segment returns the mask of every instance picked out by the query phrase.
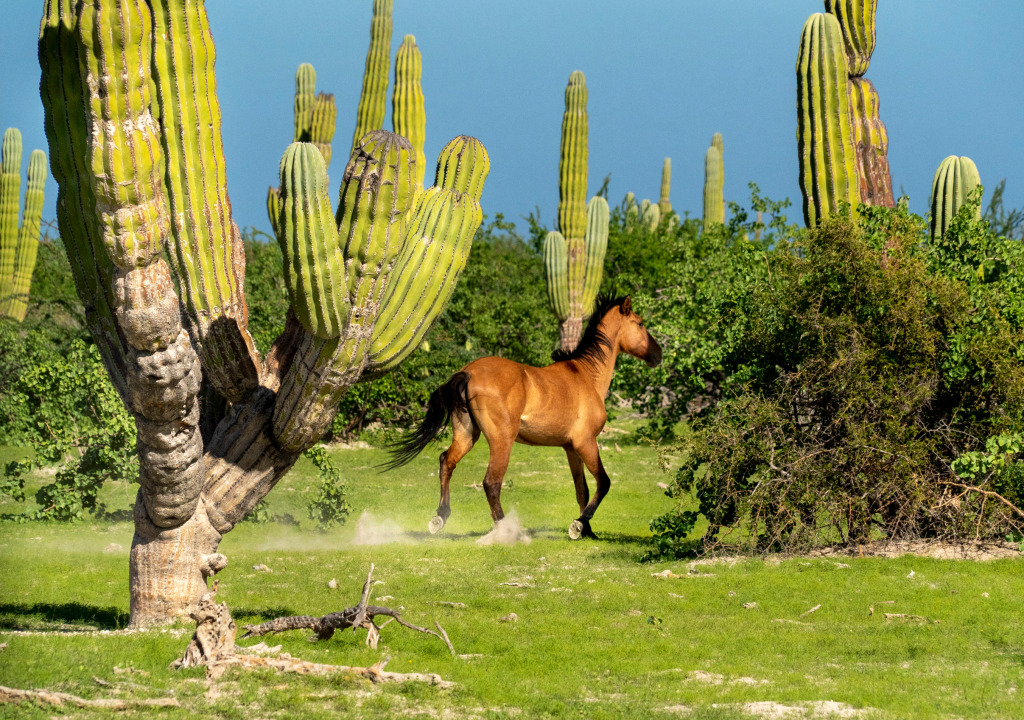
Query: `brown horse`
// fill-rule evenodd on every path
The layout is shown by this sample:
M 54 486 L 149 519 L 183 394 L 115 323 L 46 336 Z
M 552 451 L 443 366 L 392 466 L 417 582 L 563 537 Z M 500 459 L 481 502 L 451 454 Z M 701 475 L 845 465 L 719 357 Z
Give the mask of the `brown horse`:
M 431 534 L 440 531 L 450 515 L 449 481 L 457 464 L 470 451 L 482 431 L 490 445 L 490 458 L 483 484 L 494 522 L 504 517 L 499 495 L 514 441 L 529 445 L 560 446 L 566 451 L 581 515 L 569 527 L 570 538 L 595 537 L 589 524 L 611 484 L 599 455 L 597 439 L 607 420 L 604 402 L 619 353 L 624 352 L 645 361 L 651 368 L 661 363 L 661 347 L 645 328 L 642 319 L 632 311 L 630 297 L 612 298 L 599 297 L 597 306 L 577 348 L 571 353 L 555 352 L 552 365 L 538 368 L 491 356 L 472 361 L 430 396 L 425 419 L 417 430 L 393 446 L 389 469 L 409 462 L 451 422 L 454 436 L 451 446 L 440 455 L 440 501 L 436 516 L 429 524 Z M 585 465 L 597 482 L 596 492 L 592 499 L 583 471 Z

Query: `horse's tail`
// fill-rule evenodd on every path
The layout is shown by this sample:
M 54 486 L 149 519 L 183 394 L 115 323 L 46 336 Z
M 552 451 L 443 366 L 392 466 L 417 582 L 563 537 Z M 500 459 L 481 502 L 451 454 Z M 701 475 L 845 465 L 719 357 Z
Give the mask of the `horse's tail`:
M 382 470 L 391 470 L 405 465 L 417 456 L 433 440 L 438 436 L 449 423 L 453 412 L 468 412 L 468 385 L 469 375 L 465 372 L 457 372 L 447 382 L 432 393 L 428 401 L 426 414 L 423 421 L 415 431 L 407 433 L 388 448 L 392 459 L 381 466 Z

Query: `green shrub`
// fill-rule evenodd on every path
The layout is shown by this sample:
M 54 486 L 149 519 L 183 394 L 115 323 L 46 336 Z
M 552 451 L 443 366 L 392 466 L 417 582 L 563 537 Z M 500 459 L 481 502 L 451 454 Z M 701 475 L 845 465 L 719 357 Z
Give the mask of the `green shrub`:
M 729 303 L 711 308 L 735 334 L 716 349 L 715 366 L 730 380 L 724 398 L 693 423 L 692 430 L 675 448 L 683 459 L 670 493 L 680 500 L 675 510 L 651 523 L 656 535 L 654 555 L 672 555 L 690 549 L 687 539 L 702 516 L 709 526 L 700 536 L 705 546 L 731 537 L 756 549 L 795 549 L 817 543 L 859 543 L 875 538 L 999 536 L 1019 525 L 1020 518 L 1004 503 L 948 483 L 960 481 L 952 466 L 963 455 L 983 449 L 990 437 L 1021 429 L 1024 393 L 1021 275 L 1024 259 L 1020 244 L 996 237 L 984 223 L 972 220 L 975 206 L 963 209 L 938 247 L 922 244 L 924 222 L 906 210 L 862 207 L 859 225 L 837 216 L 788 249 L 780 244 L 765 255 L 766 273 L 734 285 Z M 981 488 L 992 493 L 997 485 L 1012 498 L 1019 497 L 1015 470 L 985 476 Z

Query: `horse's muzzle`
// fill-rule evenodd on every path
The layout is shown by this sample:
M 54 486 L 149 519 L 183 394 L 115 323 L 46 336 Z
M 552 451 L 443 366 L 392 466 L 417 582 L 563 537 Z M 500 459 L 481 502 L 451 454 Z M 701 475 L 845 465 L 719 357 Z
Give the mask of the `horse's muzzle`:
M 643 359 L 649 367 L 654 368 L 661 364 L 662 356 L 662 349 L 655 339 L 648 333 L 648 350 Z

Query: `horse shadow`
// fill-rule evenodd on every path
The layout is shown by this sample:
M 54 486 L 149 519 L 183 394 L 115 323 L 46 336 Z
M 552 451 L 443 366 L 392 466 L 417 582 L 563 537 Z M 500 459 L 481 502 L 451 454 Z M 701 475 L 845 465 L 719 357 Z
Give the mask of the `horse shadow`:
M 115 607 L 103 607 L 76 602 L 66 603 L 8 603 L 0 604 L 0 629 L 11 630 L 27 630 L 48 629 L 48 625 L 55 625 L 62 630 L 71 630 L 78 626 L 87 629 L 115 630 L 125 628 L 129 621 L 128 611 Z

